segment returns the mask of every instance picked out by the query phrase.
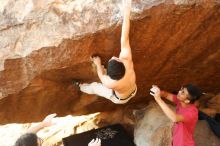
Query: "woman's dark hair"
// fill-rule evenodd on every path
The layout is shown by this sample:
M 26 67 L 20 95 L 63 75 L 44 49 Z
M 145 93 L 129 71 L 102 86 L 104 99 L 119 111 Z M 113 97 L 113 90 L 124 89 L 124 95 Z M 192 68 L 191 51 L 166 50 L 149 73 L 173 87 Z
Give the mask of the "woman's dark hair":
M 38 146 L 38 141 L 37 143 L 38 139 L 38 138 L 36 134 L 34 133 L 27 133 L 23 135 L 18 139 L 17 140 L 15 144 L 15 146 Z
M 196 86 L 192 84 L 188 84 L 183 86 L 185 88 L 186 88 L 190 96 L 189 99 L 191 104 L 192 103 L 193 103 L 197 100 L 202 96 L 202 93 L 200 89 Z
M 125 67 L 123 63 L 113 59 L 109 61 L 108 64 L 107 71 L 107 75 L 110 76 L 111 79 L 115 80 L 119 80 L 124 76 L 125 72 Z

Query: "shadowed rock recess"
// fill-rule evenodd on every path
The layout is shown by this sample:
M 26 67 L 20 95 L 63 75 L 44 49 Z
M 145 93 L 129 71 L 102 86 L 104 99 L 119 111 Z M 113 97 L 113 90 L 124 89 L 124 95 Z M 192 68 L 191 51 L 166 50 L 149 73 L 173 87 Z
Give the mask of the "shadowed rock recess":
M 77 79 L 88 82 L 99 81 L 89 58 L 92 54 L 99 54 L 105 64 L 112 55 L 118 55 L 120 48 L 120 40 L 122 16 L 122 5 L 120 0 L 5 0 L 0 3 L 0 124 L 39 121 L 48 114 L 56 112 L 60 116 L 64 116 L 68 114 L 77 115 L 88 114 L 97 112 L 110 111 L 135 105 L 146 103 L 153 99 L 149 95 L 149 89 L 152 84 L 157 84 L 163 89 L 171 91 L 177 90 L 182 85 L 190 82 L 196 84 L 201 87 L 204 92 L 211 92 L 215 94 L 219 93 L 220 80 L 220 0 L 133 0 L 132 5 L 131 27 L 130 32 L 130 40 L 137 79 L 138 92 L 135 98 L 125 105 L 116 105 L 105 99 L 81 93 L 72 87 L 71 82 L 72 79 Z

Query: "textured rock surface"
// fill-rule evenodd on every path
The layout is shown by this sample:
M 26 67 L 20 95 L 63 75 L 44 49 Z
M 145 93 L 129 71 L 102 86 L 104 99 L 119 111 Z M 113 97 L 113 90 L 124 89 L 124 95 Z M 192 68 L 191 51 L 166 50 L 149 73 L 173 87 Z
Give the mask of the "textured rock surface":
M 160 108 L 159 106 L 154 103 L 155 104 L 150 104 L 145 110 L 143 118 L 137 122 L 137 123 L 134 130 L 134 140 L 137 146 L 171 146 L 172 138 L 172 125 L 171 121 L 167 118 Z M 206 121 L 198 121 L 196 127 L 194 136 L 195 140 L 195 145 L 198 146 L 216 146 L 220 145 L 220 141 L 218 137 L 216 137 L 210 129 Z
M 144 115 L 143 114 L 143 118 L 138 121 L 134 129 L 134 140 L 136 145 L 139 146 L 171 146 L 172 140 L 172 123 L 164 114 L 161 110 L 159 106 L 155 103 L 151 103 L 145 110 L 146 111 L 142 111 Z
M 216 113 L 220 113 L 220 94 L 215 95 L 211 94 L 206 94 L 206 96 L 202 96 L 198 101 L 196 104 L 197 104 L 197 108 L 198 106 L 201 112 L 202 111 L 212 117 L 215 117 Z
M 113 55 L 118 55 L 120 46 L 121 14 L 121 2 L 118 0 L 109 1 L 97 0 L 30 0 L 5 0 L 0 6 L 0 95 L 2 99 L 0 101 L 0 115 L 1 123 L 14 122 L 27 122 L 38 120 L 48 114 L 56 111 L 60 116 L 68 114 L 69 112 L 80 114 L 115 109 L 115 105 L 106 100 L 82 94 L 78 94 L 71 86 L 71 79 L 76 78 L 85 81 L 93 81 L 97 80 L 97 76 L 93 71 L 89 57 L 95 53 L 100 55 L 105 63 Z M 206 92 L 219 92 L 220 82 L 220 58 L 220 4 L 218 0 L 191 1 L 181 0 L 135 0 L 132 4 L 132 20 L 130 36 L 134 63 L 137 76 L 138 94 L 130 103 L 134 102 L 143 102 L 151 99 L 150 97 L 146 98 L 149 88 L 152 84 L 156 84 L 168 90 L 175 90 L 185 83 L 192 82 L 198 84 Z
M 220 144 L 220 140 L 217 136 L 216 137 L 210 129 L 208 123 L 205 121 L 199 121 L 197 124 L 195 132 L 195 136 L 196 146 L 219 146 Z

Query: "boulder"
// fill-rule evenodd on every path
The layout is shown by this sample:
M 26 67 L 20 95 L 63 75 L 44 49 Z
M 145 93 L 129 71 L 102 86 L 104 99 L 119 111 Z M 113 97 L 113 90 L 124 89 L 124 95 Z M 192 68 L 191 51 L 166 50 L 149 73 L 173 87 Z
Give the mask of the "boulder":
M 50 113 L 55 112 L 61 117 L 70 113 L 77 114 L 96 112 L 100 110 L 111 110 L 115 105 L 108 101 L 95 97 L 82 94 L 72 87 L 71 82 L 72 79 L 78 79 L 85 82 L 99 81 L 89 59 L 91 55 L 96 54 L 100 55 L 105 66 L 110 57 L 114 55 L 118 55 L 120 50 L 120 39 L 122 16 L 122 5 L 120 0 L 109 1 L 95 0 L 84 1 L 80 0 L 4 0 L 0 6 L 0 117 L 0 124 L 15 122 L 30 122 L 38 120 Z M 133 0 L 131 21 L 130 40 L 135 70 L 137 77 L 138 92 L 136 97 L 131 100 L 128 104 L 133 103 L 147 102 L 153 98 L 146 96 L 152 84 L 156 84 L 163 88 L 170 91 L 177 90 L 184 84 L 190 82 L 199 85 L 203 91 L 216 93 L 219 92 L 220 81 L 219 72 L 220 68 L 219 61 L 220 55 L 219 51 L 220 41 L 220 4 L 218 0 L 209 0 L 201 1 L 193 0 L 189 1 L 183 0 L 153 0 L 149 1 L 139 0 Z M 79 103 L 87 98 L 88 102 Z

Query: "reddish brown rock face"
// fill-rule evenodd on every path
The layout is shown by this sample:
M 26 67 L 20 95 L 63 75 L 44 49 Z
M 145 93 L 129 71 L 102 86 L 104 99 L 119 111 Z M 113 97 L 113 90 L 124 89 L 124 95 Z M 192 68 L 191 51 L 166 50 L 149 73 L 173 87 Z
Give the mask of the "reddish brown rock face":
M 68 38 L 60 35 L 61 40 L 58 46 L 55 42 L 54 45 L 48 44 L 38 49 L 33 49 L 28 55 L 14 59 L 8 59 L 4 57 L 4 69 L 0 71 L 0 90 L 2 98 L 0 101 L 0 118 L 1 123 L 14 122 L 24 122 L 35 121 L 52 112 L 56 112 L 61 116 L 69 113 L 82 114 L 94 112 L 111 110 L 118 106 L 104 99 L 79 93 L 71 85 L 71 79 L 79 79 L 87 82 L 98 81 L 97 75 L 93 71 L 89 57 L 94 54 L 100 54 L 104 65 L 112 55 L 118 55 L 120 48 L 120 37 L 121 25 L 115 25 L 118 21 L 113 19 L 99 23 L 97 22 L 82 28 L 88 28 L 85 33 L 77 34 L 73 34 Z M 131 23 L 130 40 L 137 79 L 138 91 L 137 96 L 131 100 L 128 104 L 135 103 L 146 102 L 152 99 L 149 95 L 149 89 L 152 84 L 157 84 L 163 89 L 170 91 L 178 90 L 182 85 L 190 82 L 199 85 L 204 92 L 209 92 L 218 93 L 220 85 L 220 7 L 219 3 L 210 1 L 205 3 L 198 3 L 191 5 L 176 5 L 166 2 L 148 9 L 147 5 L 140 15 L 135 14 L 135 19 Z M 57 17 L 64 19 L 66 21 L 75 19 L 67 15 L 61 15 L 56 11 Z M 44 41 L 39 37 L 35 36 L 34 41 L 39 42 Z M 146 6 L 138 2 L 137 2 L 135 6 Z M 91 13 L 93 20 L 97 20 L 96 16 Z M 104 14 L 101 15 L 100 21 L 104 19 Z M 1 29 L 1 36 L 3 36 L 3 31 L 8 31 Z M 108 11 L 107 16 L 112 15 Z M 96 29 L 96 25 L 100 26 Z M 103 29 L 101 25 L 104 25 Z

